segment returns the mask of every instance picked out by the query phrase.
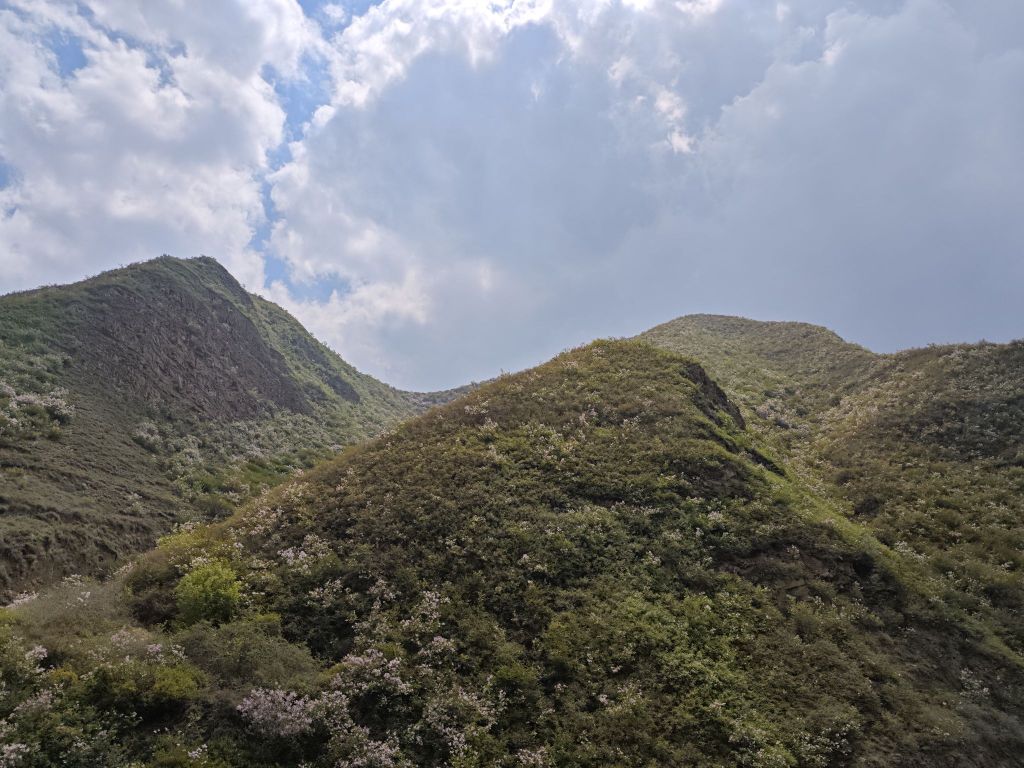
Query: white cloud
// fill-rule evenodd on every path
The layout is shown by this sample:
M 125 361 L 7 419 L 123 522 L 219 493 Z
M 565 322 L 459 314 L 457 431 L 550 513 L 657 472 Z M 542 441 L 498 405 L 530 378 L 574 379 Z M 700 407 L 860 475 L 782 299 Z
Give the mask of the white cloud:
M 263 286 L 262 257 L 248 246 L 264 215 L 259 180 L 267 165 L 267 153 L 282 143 L 285 115 L 271 86 L 260 75 L 264 64 L 294 73 L 310 27 L 295 3 L 216 4 L 202 13 L 183 13 L 179 3 L 93 3 L 90 16 L 74 14 L 71 6 L 55 2 L 31 2 L 0 12 L 0 158 L 15 171 L 16 181 L 0 191 L 0 247 L 5 255 L 3 288 L 27 287 L 42 282 L 65 280 L 121 263 L 169 252 L 190 256 L 203 252 L 218 256 L 253 288 Z M 74 71 L 62 72 L 61 52 L 52 52 L 48 43 L 57 35 L 78 60 Z
M 351 18 L 340 4 L 324 4 L 307 19 L 296 2 L 222 3 L 204 14 L 184 13 L 176 2 L 93 1 L 91 16 L 66 3 L 38 1 L 0 14 L 0 161 L 11 168 L 0 194 L 0 289 L 73 278 L 113 263 L 163 253 L 216 255 L 238 275 L 290 309 L 354 363 L 405 387 L 449 386 L 534 362 L 563 347 L 603 334 L 624 335 L 686 311 L 718 311 L 825 322 L 859 340 L 886 348 L 947 338 L 1021 336 L 1024 230 L 1018 212 L 1024 198 L 1024 44 L 1012 31 L 1024 25 L 1024 6 L 1010 0 L 798 0 L 760 4 L 729 0 L 515 0 L 386 0 Z M 84 66 L 68 75 L 52 31 L 83 42 Z M 263 253 L 274 258 L 273 283 L 265 284 Z M 269 190 L 273 220 L 266 222 L 262 194 Z
M 502 2 L 482 3 L 477 0 L 385 0 L 356 19 L 333 39 L 333 72 L 336 84 L 336 100 L 343 105 L 360 107 L 394 81 L 402 78 L 415 60 L 429 52 L 459 53 L 467 57 L 472 66 L 490 59 L 492 52 L 505 36 L 519 27 L 544 20 L 551 12 L 551 0 L 506 0 Z
M 88 4 L 92 14 L 102 27 L 132 36 L 136 40 L 162 49 L 184 44 L 188 57 L 241 79 L 252 77 L 267 63 L 284 73 L 296 75 L 302 55 L 320 45 L 321 39 L 317 25 L 306 17 L 298 3 L 293 0 L 248 0 L 204 3 L 201 9 L 187 6 L 179 0 L 147 0 L 143 4 L 132 0 L 93 0 Z
M 328 3 L 321 7 L 321 13 L 329 20 L 332 25 L 339 26 L 349 20 L 349 15 L 347 10 L 343 5 L 336 3 Z
M 395 287 L 407 273 L 421 275 L 422 313 L 413 320 L 389 301 L 321 329 L 360 364 L 352 339 L 389 361 L 381 366 L 402 385 L 439 386 L 532 362 L 568 344 L 602 333 L 627 333 L 688 310 L 719 310 L 830 322 L 864 340 L 887 347 L 959 333 L 995 335 L 960 313 L 955 323 L 945 321 L 954 293 L 973 283 L 977 302 L 1002 290 L 993 275 L 1005 274 L 1024 239 L 1015 225 L 991 226 L 991 211 L 1021 202 L 973 139 L 983 130 L 996 135 L 1005 152 L 996 162 L 1020 165 L 1020 95 L 1008 86 L 1020 48 L 993 59 L 980 55 L 983 28 L 940 2 L 806 2 L 759 8 L 741 2 L 530 5 L 529 24 L 504 21 L 509 9 L 423 2 L 383 3 L 334 40 L 339 88 L 336 107 L 304 140 L 300 159 L 280 175 L 303 179 L 275 198 L 282 213 L 275 243 L 301 236 L 303 259 L 282 245 L 280 252 L 301 270 Z M 353 237 L 365 230 L 383 233 L 369 250 L 356 248 Z M 968 266 L 964 251 L 984 242 L 985 264 Z M 481 262 L 491 271 L 486 296 L 475 279 Z M 998 320 L 1005 332 L 1021 311 L 1006 308 Z M 438 352 L 441 337 L 463 352 L 450 358 Z M 874 295 L 886 300 L 879 322 L 871 319 Z M 920 276 L 958 270 L 956 281 Z M 915 294 L 905 308 L 895 297 Z

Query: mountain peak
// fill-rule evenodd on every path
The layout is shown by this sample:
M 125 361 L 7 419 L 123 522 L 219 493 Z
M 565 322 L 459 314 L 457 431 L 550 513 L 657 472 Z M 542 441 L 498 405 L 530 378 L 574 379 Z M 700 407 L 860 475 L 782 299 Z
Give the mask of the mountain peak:
M 91 571 L 144 546 L 210 495 L 213 478 L 246 461 L 274 459 L 271 475 L 290 472 L 341 445 L 363 439 L 423 408 L 424 398 L 400 392 L 359 372 L 315 339 L 283 309 L 247 292 L 216 259 L 160 257 L 109 271 L 80 282 L 0 297 L 0 462 L 0 479 L 6 483 L 0 502 L 3 561 L 0 586 L 47 581 L 68 571 Z M 19 402 L 52 403 L 52 409 L 29 420 Z M 258 483 L 232 492 L 243 499 Z
M 810 323 L 794 321 L 756 320 L 740 316 L 713 314 L 689 314 L 674 319 L 648 330 L 644 335 L 658 335 L 672 332 L 677 333 L 689 332 L 728 338 L 742 339 L 752 344 L 757 339 L 760 344 L 789 345 L 826 344 L 870 352 L 862 347 L 847 341 L 827 327 Z

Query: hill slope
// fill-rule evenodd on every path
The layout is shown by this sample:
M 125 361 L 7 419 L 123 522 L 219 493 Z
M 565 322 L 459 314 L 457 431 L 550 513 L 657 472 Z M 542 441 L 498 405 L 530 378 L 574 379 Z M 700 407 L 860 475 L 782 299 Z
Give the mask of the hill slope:
M 883 357 L 844 340 L 828 329 L 804 323 L 755 321 L 737 317 L 710 315 L 688 315 L 653 328 L 638 337 L 657 346 L 701 360 L 713 377 L 724 385 L 742 406 L 777 426 L 788 428 L 802 424 L 808 418 L 813 418 L 873 375 Z
M 78 283 L 0 297 L 0 591 L 48 582 L 72 572 L 96 573 L 127 553 L 140 551 L 182 518 L 226 513 L 237 501 L 344 445 L 370 436 L 423 408 L 424 397 L 400 392 L 358 372 L 310 336 L 292 317 L 275 305 L 247 293 L 216 261 L 206 258 L 183 260 L 164 257 Z
M 1010 765 L 1024 746 L 1024 662 L 985 617 L 949 601 L 947 588 L 914 554 L 885 544 L 809 484 L 748 429 L 722 390 L 691 360 L 636 342 L 598 342 L 524 373 L 504 377 L 276 488 L 221 523 L 183 530 L 105 587 L 74 583 L 8 611 L 0 629 L 5 734 L 43 766 L 59 758 L 94 765 L 479 766 L 954 766 Z
M 768 323 L 712 316 L 689 316 L 664 324 L 642 336 L 663 348 L 697 356 L 742 405 L 751 427 L 850 519 L 869 529 L 882 542 L 918 560 L 943 587 L 946 600 L 989 622 L 1007 645 L 1024 652 L 1024 343 L 944 345 L 880 356 L 847 343 L 826 329 L 791 323 Z

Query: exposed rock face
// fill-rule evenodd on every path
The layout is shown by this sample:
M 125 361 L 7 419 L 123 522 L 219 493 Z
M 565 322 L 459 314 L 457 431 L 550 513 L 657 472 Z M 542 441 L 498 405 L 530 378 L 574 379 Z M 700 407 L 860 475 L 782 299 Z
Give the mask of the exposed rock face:
M 318 377 L 322 382 L 326 383 L 335 394 L 352 403 L 359 403 L 361 399 L 358 392 L 351 383 L 337 373 L 332 367 L 323 346 L 307 335 L 292 337 L 290 343 L 293 350 L 304 358 L 316 371 Z M 310 392 L 311 399 L 317 400 L 322 398 L 322 391 L 317 389 Z
M 92 292 L 101 311 L 83 311 L 78 323 L 77 348 L 71 351 L 73 361 L 85 376 L 98 381 L 113 382 L 117 395 L 129 400 L 142 400 L 160 408 L 189 411 L 207 417 L 222 420 L 251 419 L 272 405 L 299 413 L 310 413 L 309 401 L 293 378 L 281 353 L 271 347 L 250 318 L 241 312 L 236 304 L 210 288 L 187 292 L 179 284 L 148 279 L 145 292 L 119 285 L 100 285 Z
M 695 362 L 684 365 L 684 372 L 699 388 L 699 394 L 698 402 L 703 411 L 716 422 L 720 422 L 719 411 L 727 413 L 740 428 L 745 428 L 745 422 L 739 409 L 728 397 L 722 388 L 709 376 L 702 366 Z

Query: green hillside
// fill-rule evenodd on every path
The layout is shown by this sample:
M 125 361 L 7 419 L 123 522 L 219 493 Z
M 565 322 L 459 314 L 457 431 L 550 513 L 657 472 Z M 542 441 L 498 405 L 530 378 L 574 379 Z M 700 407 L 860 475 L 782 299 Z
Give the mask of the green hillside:
M 47 583 L 71 573 L 99 573 L 125 555 L 149 547 L 176 522 L 227 514 L 240 501 L 347 444 L 371 436 L 428 405 L 431 398 L 400 392 L 358 372 L 317 341 L 281 308 L 246 292 L 215 260 L 162 257 L 67 286 L 52 287 L 0 297 L 0 595 Z
M 741 404 L 752 428 L 784 454 L 804 479 L 835 504 L 847 519 L 865 527 L 884 544 L 919 562 L 942 588 L 944 600 L 995 628 L 1002 642 L 1019 654 L 1024 648 L 1024 343 L 933 346 L 889 355 L 875 355 L 845 342 L 826 329 L 796 323 L 769 323 L 713 316 L 687 316 L 653 329 L 642 336 L 667 349 L 697 356 Z
M 1024 660 L 996 603 L 981 611 L 912 544 L 886 541 L 880 515 L 857 514 L 845 499 L 853 485 L 823 480 L 837 463 L 821 438 L 848 435 L 846 455 L 859 468 L 859 434 L 908 440 L 890 419 L 845 417 L 842 404 L 871 391 L 859 384 L 826 414 L 840 427 L 807 429 L 793 456 L 780 454 L 771 429 L 746 400 L 743 414 L 694 360 L 635 341 L 597 342 L 529 371 L 501 378 L 343 454 L 245 504 L 224 522 L 182 529 L 105 585 L 70 580 L 54 591 L 5 611 L 0 626 L 0 729 L 25 765 L 252 766 L 994 766 L 1014 764 L 1024 746 Z M 1010 455 L 1003 444 L 978 439 L 1000 458 Z
M 655 327 L 639 337 L 657 346 L 701 360 L 708 370 L 753 417 L 755 424 L 779 427 L 785 430 L 802 428 L 828 407 L 839 402 L 844 395 L 862 386 L 875 375 L 883 357 L 845 341 L 828 329 L 804 323 L 788 322 L 764 322 L 729 316 L 688 315 Z

